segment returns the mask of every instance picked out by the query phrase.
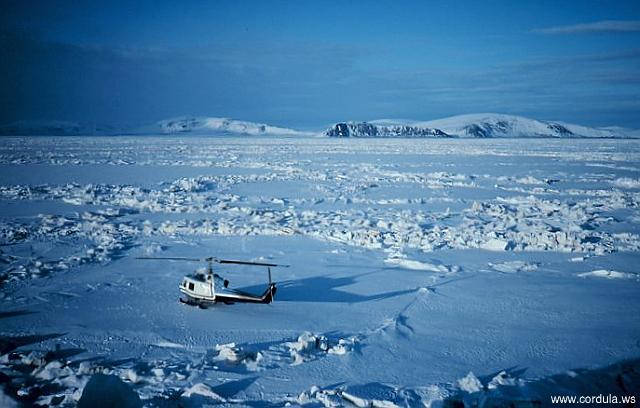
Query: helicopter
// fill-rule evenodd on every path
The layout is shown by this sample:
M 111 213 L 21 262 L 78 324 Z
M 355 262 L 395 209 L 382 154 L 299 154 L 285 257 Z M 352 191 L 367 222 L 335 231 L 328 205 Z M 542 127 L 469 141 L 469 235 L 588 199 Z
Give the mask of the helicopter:
M 206 272 L 197 271 L 184 277 L 179 286 L 179 290 L 185 296 L 179 298 L 180 302 L 190 305 L 204 307 L 210 304 L 221 303 L 229 304 L 238 303 L 257 303 L 268 304 L 272 302 L 277 290 L 276 283 L 272 282 L 271 273 L 271 267 L 287 267 L 289 266 L 269 263 L 219 259 L 214 257 L 198 258 L 176 257 L 139 257 L 136 259 L 155 260 L 186 261 L 191 262 L 207 262 Z M 228 289 L 229 282 L 213 271 L 213 263 L 222 264 L 250 265 L 267 267 L 268 277 L 267 287 L 260 296 L 235 289 Z

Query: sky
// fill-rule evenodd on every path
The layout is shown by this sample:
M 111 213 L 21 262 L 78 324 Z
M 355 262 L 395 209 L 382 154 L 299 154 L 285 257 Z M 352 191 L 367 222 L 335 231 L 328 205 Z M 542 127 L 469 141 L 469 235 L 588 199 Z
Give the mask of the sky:
M 137 126 L 179 116 L 226 117 L 305 129 L 317 129 L 338 121 L 395 118 L 427 120 L 468 113 L 495 112 L 595 126 L 622 126 L 640 129 L 640 1 L 543 1 L 301 1 L 112 1 L 0 0 L 0 124 L 29 120 L 61 120 L 104 125 Z

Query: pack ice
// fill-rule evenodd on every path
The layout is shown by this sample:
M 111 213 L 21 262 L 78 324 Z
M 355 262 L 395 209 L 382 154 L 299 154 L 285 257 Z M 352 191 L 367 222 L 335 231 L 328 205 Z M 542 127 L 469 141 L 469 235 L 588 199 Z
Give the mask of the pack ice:
M 638 393 L 640 365 L 640 257 L 640 143 L 636 140 L 400 139 L 278 138 L 263 130 L 263 138 L 181 136 L 97 137 L 3 137 L 0 141 L 0 385 L 0 406 L 91 406 L 110 397 L 121 406 L 164 407 L 222 405 L 263 406 L 499 406 L 515 402 L 550 405 L 550 394 L 580 395 L 594 389 L 617 395 Z M 273 305 L 217 305 L 204 309 L 178 303 L 180 279 L 203 264 L 137 260 L 140 256 L 215 257 L 290 264 L 272 273 L 279 287 Z M 260 268 L 221 266 L 217 269 L 236 289 L 262 293 L 266 275 Z M 242 122 L 207 122 L 207 126 L 246 127 Z M 200 123 L 167 123 L 178 130 Z

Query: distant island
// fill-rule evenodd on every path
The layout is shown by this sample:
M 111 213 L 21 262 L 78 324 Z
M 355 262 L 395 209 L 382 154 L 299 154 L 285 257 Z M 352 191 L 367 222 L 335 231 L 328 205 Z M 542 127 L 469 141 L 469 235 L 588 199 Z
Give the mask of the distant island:
M 66 121 L 20 121 L 0 126 L 0 136 L 93 136 L 189 134 L 205 136 L 260 136 L 293 137 L 374 138 L 640 138 L 640 131 L 619 127 L 590 127 L 557 121 L 548 121 L 532 119 L 520 116 L 492 113 L 480 113 L 463 115 L 428 121 L 397 120 L 387 119 L 368 121 L 351 121 L 337 122 L 326 129 L 314 132 L 304 131 L 261 123 L 226 118 L 210 117 L 181 117 L 163 120 L 147 126 L 131 127 L 98 126 Z

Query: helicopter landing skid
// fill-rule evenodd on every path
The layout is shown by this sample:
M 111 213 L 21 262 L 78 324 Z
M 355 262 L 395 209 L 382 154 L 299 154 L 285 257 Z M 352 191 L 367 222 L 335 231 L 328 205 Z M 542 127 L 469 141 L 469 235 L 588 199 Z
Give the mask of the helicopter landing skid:
M 210 305 L 214 304 L 215 302 L 198 301 L 190 298 L 185 299 L 181 297 L 180 296 L 179 301 L 182 303 L 191 306 L 196 306 L 200 308 L 205 309 Z

